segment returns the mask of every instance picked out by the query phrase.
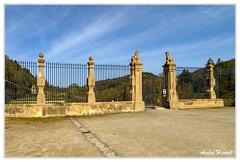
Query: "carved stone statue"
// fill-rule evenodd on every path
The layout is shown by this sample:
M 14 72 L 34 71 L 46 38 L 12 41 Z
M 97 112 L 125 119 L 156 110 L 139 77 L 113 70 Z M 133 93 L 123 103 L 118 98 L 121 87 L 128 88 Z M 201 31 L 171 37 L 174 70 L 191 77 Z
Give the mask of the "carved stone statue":
M 137 49 L 134 55 L 134 57 L 133 55 L 131 59 L 132 61 L 137 60 L 135 61 L 139 60 L 139 51 Z
M 171 58 L 169 52 L 164 53 L 166 54 L 166 62 L 167 64 L 171 63 L 175 63 L 174 62 L 173 58 Z

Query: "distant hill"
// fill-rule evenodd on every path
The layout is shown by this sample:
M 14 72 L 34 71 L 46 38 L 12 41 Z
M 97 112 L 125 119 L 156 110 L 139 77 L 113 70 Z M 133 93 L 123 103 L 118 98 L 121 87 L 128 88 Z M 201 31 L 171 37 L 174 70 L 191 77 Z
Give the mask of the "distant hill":
M 129 79 L 130 75 L 125 75 L 127 76 L 124 76 L 116 78 L 103 80 L 97 81 L 95 82 L 95 86 L 97 87 L 99 91 L 102 91 L 106 89 L 116 88 L 122 85 L 123 84 L 129 83 Z

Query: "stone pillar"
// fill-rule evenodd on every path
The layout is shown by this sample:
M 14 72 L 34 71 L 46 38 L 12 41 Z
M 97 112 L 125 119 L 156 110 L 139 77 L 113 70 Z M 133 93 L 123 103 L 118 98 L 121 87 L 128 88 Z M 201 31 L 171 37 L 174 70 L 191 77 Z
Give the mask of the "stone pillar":
M 38 64 L 39 62 L 38 68 L 39 66 L 39 71 L 37 79 L 38 94 L 37 95 L 37 104 L 45 104 L 45 99 L 44 88 L 45 84 L 44 69 L 44 64 L 45 60 L 43 59 L 44 55 L 45 54 L 40 53 L 39 55 Z
M 89 57 L 88 68 L 88 76 L 87 80 L 88 92 L 88 103 L 95 103 L 96 99 L 95 98 L 95 94 L 93 90 L 95 86 L 94 70 L 94 64 L 93 57 L 91 56 Z
M 135 101 L 142 101 L 142 67 L 143 63 L 142 63 L 138 60 L 139 61 L 135 62 L 134 72 L 135 76 Z
M 216 99 L 216 95 L 214 89 L 215 84 L 215 80 L 213 72 L 214 71 L 213 68 L 214 68 L 212 60 L 209 60 L 207 66 L 208 71 L 207 80 L 208 89 L 207 91 L 209 94 L 209 99 Z
M 130 79 L 131 93 L 131 100 L 134 101 L 136 100 L 135 95 L 135 69 L 133 60 L 132 60 L 129 65 L 130 65 L 130 75 L 129 79 Z
M 176 64 L 174 62 L 173 58 L 171 58 L 169 52 L 166 52 L 166 61 L 164 65 L 163 64 L 164 72 L 164 79 L 167 96 L 166 94 L 166 107 L 171 109 L 174 108 L 178 108 L 178 103 L 179 103 L 178 99 L 178 95 L 176 89 L 177 82 L 176 75 Z
M 129 64 L 131 68 L 130 69 L 131 74 L 130 75 L 130 80 L 131 78 L 130 84 L 132 88 L 131 92 L 132 96 L 132 101 L 136 102 L 135 103 L 135 110 L 144 111 L 145 107 L 144 102 L 142 100 L 142 67 L 143 63 L 139 61 L 139 51 L 137 50 L 134 55 L 135 56 L 132 56 L 130 64 Z

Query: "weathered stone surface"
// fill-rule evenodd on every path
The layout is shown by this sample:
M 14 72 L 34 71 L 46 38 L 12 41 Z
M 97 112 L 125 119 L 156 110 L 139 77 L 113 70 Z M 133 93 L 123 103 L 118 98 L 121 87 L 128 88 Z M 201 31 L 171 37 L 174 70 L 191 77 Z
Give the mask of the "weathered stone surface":
M 129 112 L 133 112 L 144 111 L 145 107 L 144 102 L 140 101 L 137 102 L 133 101 L 123 101 L 121 102 L 106 102 L 84 103 L 71 103 L 59 105 L 60 104 L 45 104 L 41 105 L 35 104 L 9 104 L 5 105 L 5 116 L 8 117 L 42 117 L 61 116 L 80 116 L 85 115 L 106 114 L 116 113 Z
M 183 109 L 196 108 L 216 108 L 223 107 L 224 105 L 224 103 L 222 99 L 182 99 L 184 100 L 179 100 L 179 109 Z

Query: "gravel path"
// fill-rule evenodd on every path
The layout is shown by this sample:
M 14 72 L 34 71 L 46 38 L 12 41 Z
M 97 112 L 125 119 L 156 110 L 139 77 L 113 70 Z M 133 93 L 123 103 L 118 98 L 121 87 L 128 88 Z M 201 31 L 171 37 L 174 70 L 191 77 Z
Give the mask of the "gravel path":
M 95 141 L 100 141 L 99 145 L 103 144 L 115 151 L 117 156 L 130 157 L 235 157 L 235 108 L 232 107 L 228 108 L 179 110 L 161 109 L 162 110 L 148 109 L 144 112 L 115 114 L 73 117 L 93 135 Z M 33 118 L 29 119 L 19 118 L 5 118 L 5 157 L 103 157 L 103 155 L 96 146 L 87 139 L 70 119 L 70 117 L 57 117 L 53 118 Z
M 171 110 L 167 109 L 161 110 L 156 110 L 148 109 L 144 112 L 121 114 L 116 114 L 101 116 L 92 116 L 81 118 L 76 118 L 101 139 L 117 150 L 120 153 L 127 157 L 203 157 L 201 156 L 210 157 L 217 156 L 219 157 L 228 156 L 235 157 L 235 108 L 220 108 L 218 109 L 206 109 L 184 110 Z
M 55 118 L 33 118 L 29 119 L 5 118 L 5 157 L 100 157 L 102 156 L 79 132 L 74 124 L 70 121 L 68 117 L 59 117 Z

